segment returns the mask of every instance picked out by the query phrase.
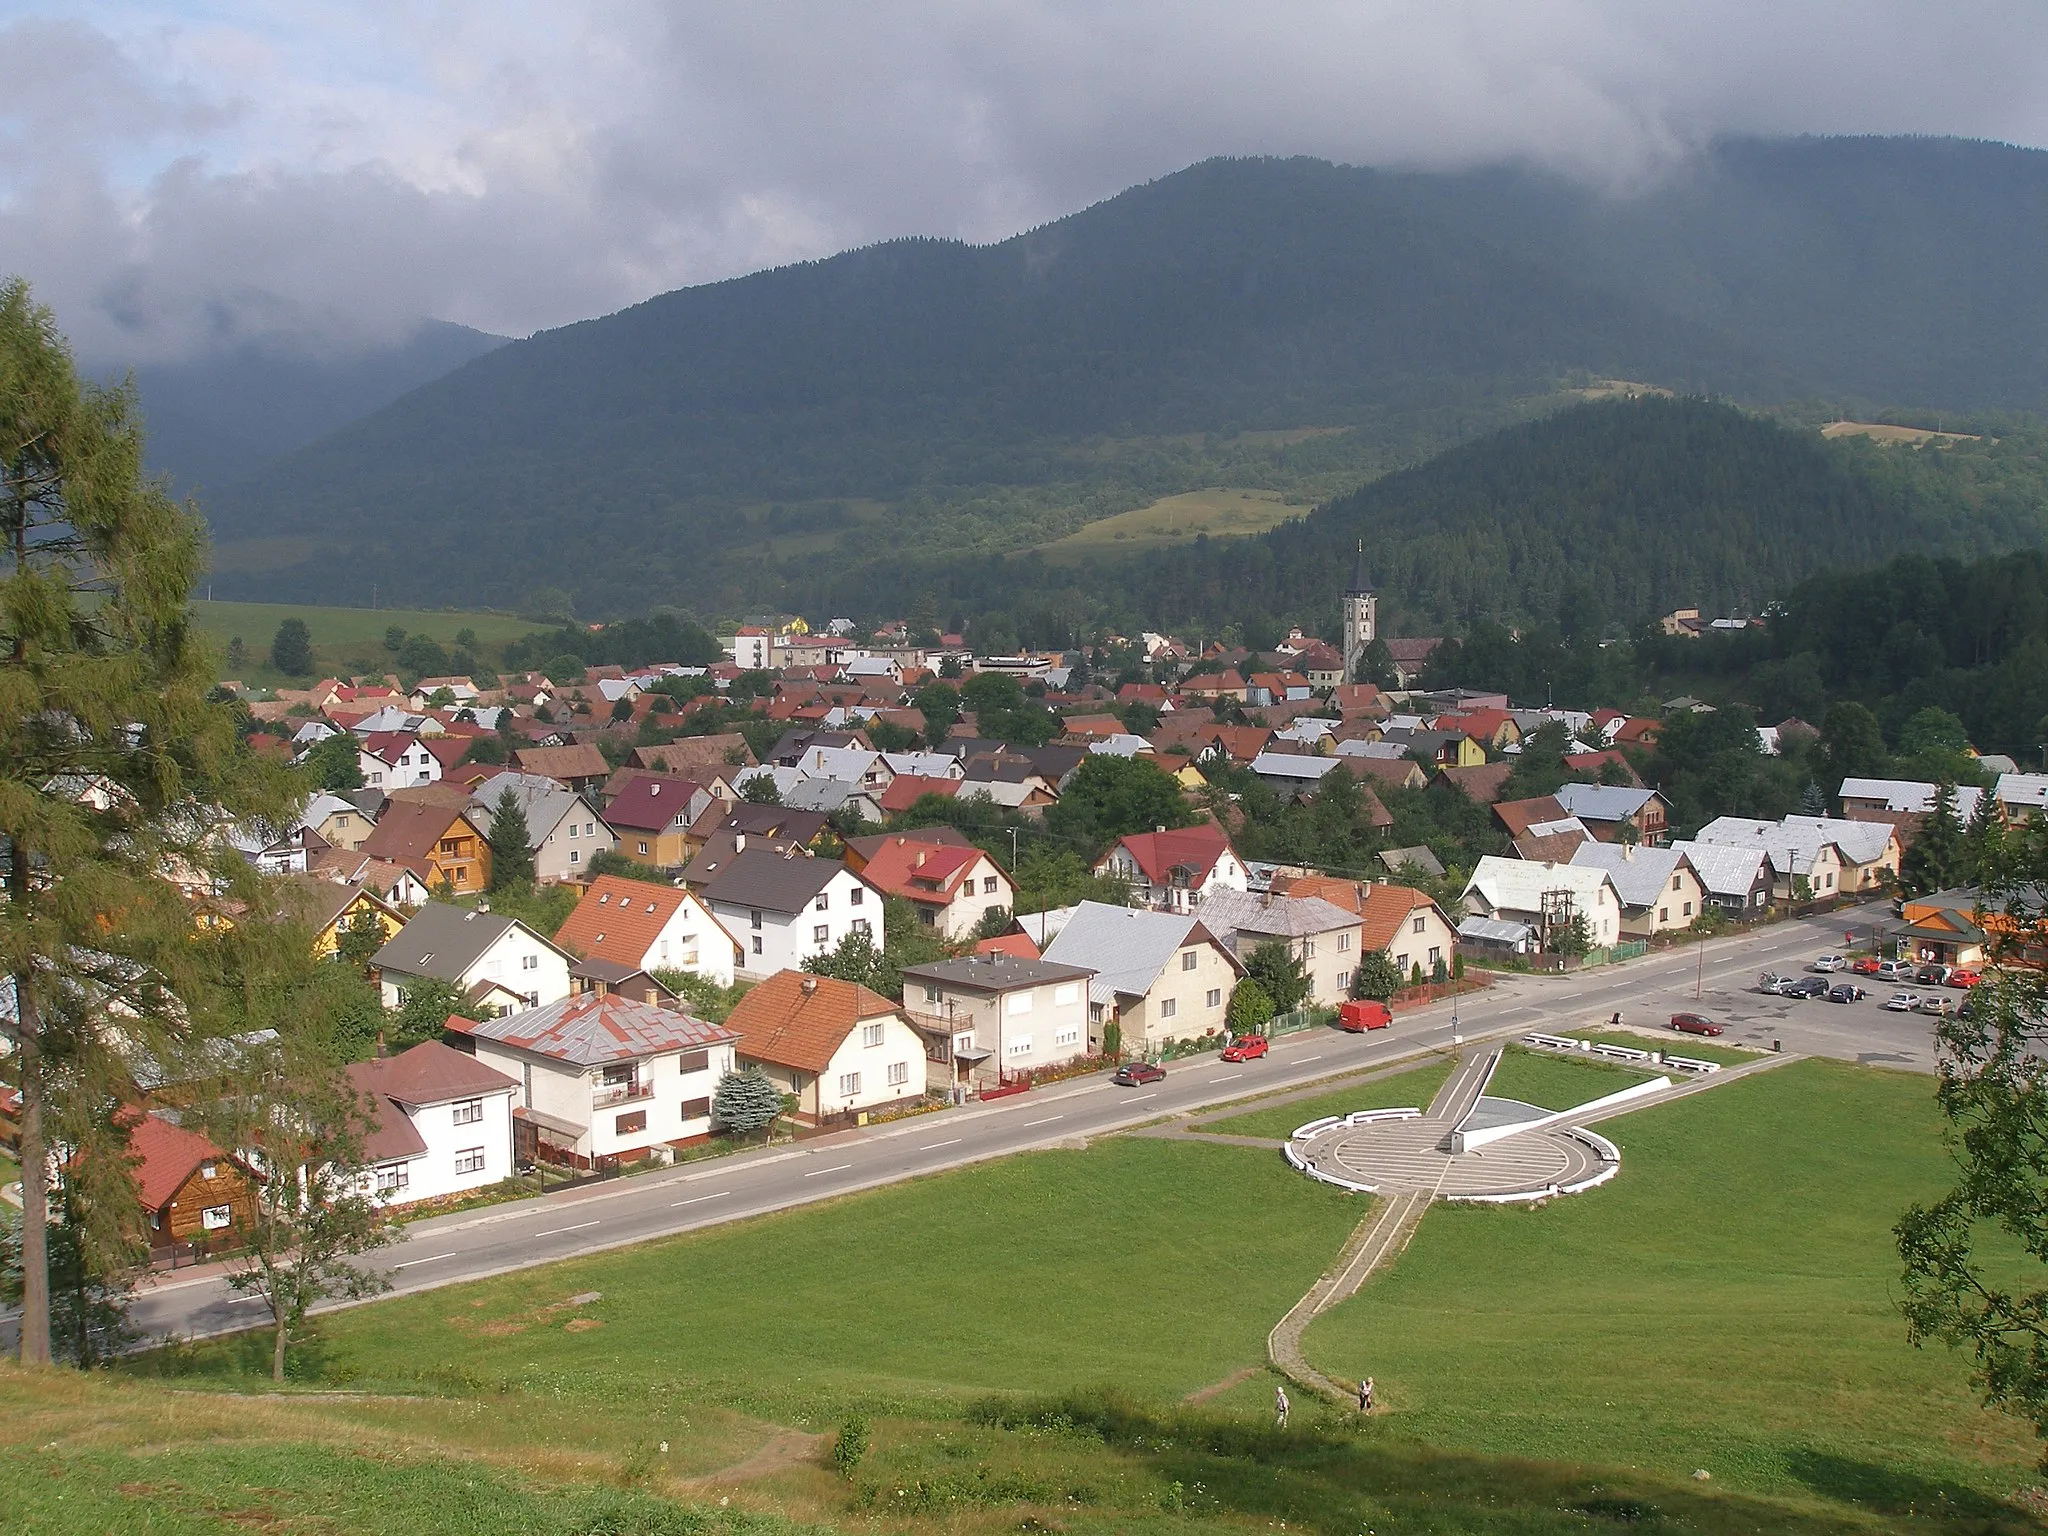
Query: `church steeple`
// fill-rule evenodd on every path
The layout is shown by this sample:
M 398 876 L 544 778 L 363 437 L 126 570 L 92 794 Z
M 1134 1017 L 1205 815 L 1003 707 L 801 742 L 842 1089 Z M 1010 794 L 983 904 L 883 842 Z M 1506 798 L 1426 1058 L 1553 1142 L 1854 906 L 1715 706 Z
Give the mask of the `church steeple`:
M 1358 551 L 1350 584 L 1346 592 L 1346 596 L 1371 594 L 1375 590 L 1369 578 L 1363 552 L 1363 539 L 1358 542 Z
M 1377 597 L 1368 575 L 1361 539 L 1350 584 L 1344 594 L 1341 606 L 1343 629 L 1342 642 L 1346 681 L 1356 681 L 1365 653 L 1377 637 Z

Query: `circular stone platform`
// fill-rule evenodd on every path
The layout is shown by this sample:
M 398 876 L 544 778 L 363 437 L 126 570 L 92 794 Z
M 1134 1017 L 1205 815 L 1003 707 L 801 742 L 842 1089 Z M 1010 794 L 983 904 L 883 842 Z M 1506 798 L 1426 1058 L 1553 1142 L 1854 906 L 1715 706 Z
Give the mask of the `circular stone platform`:
M 1453 1123 L 1428 1115 L 1401 1119 L 1380 1119 L 1352 1126 L 1339 1122 L 1290 1143 L 1296 1162 L 1314 1177 L 1349 1187 L 1388 1192 L 1422 1192 L 1453 1200 L 1511 1201 L 1540 1199 L 1581 1187 L 1618 1167 L 1618 1155 L 1605 1156 L 1611 1146 L 1598 1138 L 1593 1145 L 1556 1126 L 1534 1128 L 1456 1155 L 1446 1150 Z M 1506 1101 L 1482 1100 L 1482 1107 L 1506 1106 Z M 1530 1110 L 1528 1119 L 1545 1112 Z

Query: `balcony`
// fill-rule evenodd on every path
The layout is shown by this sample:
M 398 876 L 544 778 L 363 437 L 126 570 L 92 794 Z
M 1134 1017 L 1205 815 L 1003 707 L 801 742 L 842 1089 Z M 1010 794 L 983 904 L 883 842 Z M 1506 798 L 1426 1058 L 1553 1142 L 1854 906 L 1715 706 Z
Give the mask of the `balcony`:
M 592 1111 L 602 1110 L 623 1104 L 649 1100 L 655 1096 L 651 1083 L 630 1083 L 598 1087 L 592 1091 Z

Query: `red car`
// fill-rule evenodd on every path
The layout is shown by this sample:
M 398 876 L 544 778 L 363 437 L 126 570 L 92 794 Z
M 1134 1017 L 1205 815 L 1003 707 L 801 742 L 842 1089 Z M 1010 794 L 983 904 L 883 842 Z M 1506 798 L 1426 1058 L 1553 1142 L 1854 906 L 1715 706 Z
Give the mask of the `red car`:
M 1850 962 L 1849 970 L 1857 974 L 1870 975 L 1877 975 L 1879 968 L 1880 962 L 1875 956 L 1866 956 L 1857 958 Z
M 1112 1081 L 1119 1086 L 1136 1086 L 1164 1080 L 1166 1074 L 1162 1066 L 1141 1061 L 1123 1064 L 1112 1076 Z
M 1946 980 L 1946 985 L 1952 988 L 1968 989 L 1979 985 L 1982 979 L 1980 972 L 1970 969 L 1958 968 L 1950 972 Z
M 1251 1035 L 1233 1039 L 1222 1049 L 1221 1058 L 1224 1062 L 1243 1062 L 1267 1056 L 1270 1044 L 1264 1036 Z
M 1393 1021 L 1391 1010 L 1385 1003 L 1371 1000 L 1344 1001 L 1339 1010 L 1337 1026 L 1341 1031 L 1357 1033 L 1390 1027 Z
M 1720 1036 L 1723 1032 L 1722 1027 L 1704 1016 L 1696 1013 L 1679 1013 L 1671 1016 L 1669 1027 L 1675 1031 L 1700 1036 Z

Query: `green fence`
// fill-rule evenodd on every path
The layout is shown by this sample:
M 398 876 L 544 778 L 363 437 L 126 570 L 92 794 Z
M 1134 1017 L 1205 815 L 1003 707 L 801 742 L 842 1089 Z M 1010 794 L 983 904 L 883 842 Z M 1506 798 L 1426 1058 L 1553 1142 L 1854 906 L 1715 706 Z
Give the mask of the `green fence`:
M 1264 1032 L 1269 1040 L 1284 1035 L 1326 1025 L 1336 1017 L 1336 1011 L 1328 1008 L 1311 1007 L 1276 1016 L 1267 1022 Z
M 1589 951 L 1582 961 L 1582 966 L 1593 966 L 1614 963 L 1640 957 L 1648 952 L 1647 940 L 1623 941 L 1614 945 Z

